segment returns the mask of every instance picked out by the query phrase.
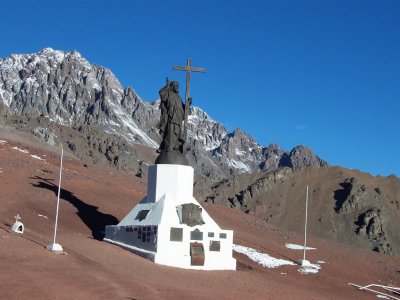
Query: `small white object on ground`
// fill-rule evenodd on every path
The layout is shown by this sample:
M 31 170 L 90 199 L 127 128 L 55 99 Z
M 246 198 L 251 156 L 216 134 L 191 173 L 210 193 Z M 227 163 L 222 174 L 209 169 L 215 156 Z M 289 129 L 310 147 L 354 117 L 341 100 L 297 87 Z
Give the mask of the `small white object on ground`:
M 295 244 L 285 243 L 285 247 L 289 249 L 296 250 L 304 250 L 304 246 L 303 245 L 299 245 Z M 306 250 L 316 250 L 316 248 L 310 247 L 306 247 Z
M 320 265 L 316 264 L 313 264 L 309 262 L 309 265 L 302 265 L 301 268 L 298 269 L 298 273 L 299 272 L 303 274 L 316 274 L 321 269 Z
M 304 260 L 300 260 L 299 263 L 302 267 L 310 267 L 312 266 L 310 262 L 311 261 L 306 260 L 302 259 Z
M 46 248 L 48 250 L 54 252 L 62 252 L 63 250 L 62 246 L 60 244 L 56 243 L 51 243 L 53 244 L 49 244 Z
M 22 222 L 18 221 L 21 219 L 19 215 L 17 214 L 15 217 L 15 222 L 12 226 L 11 230 L 16 233 L 21 234 L 23 234 L 24 230 L 24 226 Z

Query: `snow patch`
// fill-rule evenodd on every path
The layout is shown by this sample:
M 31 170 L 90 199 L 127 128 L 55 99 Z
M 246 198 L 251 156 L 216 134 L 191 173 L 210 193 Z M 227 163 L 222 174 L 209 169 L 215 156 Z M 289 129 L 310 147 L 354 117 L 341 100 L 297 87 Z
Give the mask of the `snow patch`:
M 31 157 L 39 160 L 45 160 L 40 157 L 36 155 L 31 155 Z
M 244 172 L 249 172 L 251 171 L 250 167 L 243 163 L 243 162 L 230 159 L 227 159 L 228 165 L 234 168 L 235 168 Z
M 274 258 L 266 254 L 260 252 L 255 249 L 248 247 L 233 244 L 233 249 L 235 252 L 243 254 L 253 261 L 267 268 L 276 268 L 283 265 L 295 265 L 293 262 L 286 260 Z
M 302 267 L 298 269 L 298 273 L 299 272 L 303 274 L 316 274 L 321 269 L 320 265 L 316 264 L 311 264 L 308 266 Z
M 29 153 L 29 151 L 25 149 L 23 149 L 16 147 L 12 147 L 12 149 L 17 150 L 24 153 Z
M 5 106 L 9 107 L 12 101 L 12 99 L 13 97 L 11 93 L 1 88 L 0 89 L 0 98 Z
M 122 109 L 114 103 L 110 101 L 110 105 L 115 113 L 116 116 L 121 122 L 124 125 L 133 133 L 141 137 L 144 142 L 144 143 L 153 148 L 158 148 L 158 144 L 153 140 L 145 133 L 141 130 L 129 115 L 122 111 Z
M 304 250 L 304 247 L 305 246 L 293 244 L 287 243 L 286 242 L 285 247 L 293 250 Z M 308 250 L 316 250 L 316 248 L 310 247 L 306 247 L 305 249 Z
M 4 144 L 8 142 L 4 140 L 0 140 L 0 144 Z
M 38 214 L 38 216 L 43 218 L 48 219 L 48 217 L 44 215 L 40 214 Z
M 236 148 L 235 150 L 235 154 L 238 156 L 244 156 L 248 153 L 246 151 L 242 151 Z M 250 148 L 249 151 L 250 152 L 251 152 Z

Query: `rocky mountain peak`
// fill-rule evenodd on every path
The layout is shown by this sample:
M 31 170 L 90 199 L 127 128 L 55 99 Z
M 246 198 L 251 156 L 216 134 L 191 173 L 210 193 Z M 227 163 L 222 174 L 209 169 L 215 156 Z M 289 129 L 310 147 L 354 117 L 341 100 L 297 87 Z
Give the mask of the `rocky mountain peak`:
M 133 146 L 138 144 L 155 149 L 157 148 L 161 139 L 156 126 L 160 116 L 159 101 L 151 103 L 142 100 L 132 87 L 123 88 L 110 69 L 89 63 L 77 50 L 69 52 L 46 48 L 36 53 L 30 54 L 14 54 L 7 58 L 0 59 L 0 116 L 5 115 L 28 119 L 44 119 L 49 123 L 68 127 L 79 132 L 79 134 L 89 135 L 93 130 L 98 134 L 108 135 L 100 138 L 105 141 L 113 141 L 112 149 L 118 148 L 117 141 L 125 141 Z M 300 168 L 310 165 L 321 165 L 325 164 L 308 148 L 299 148 L 288 153 L 275 144 L 263 149 L 252 136 L 238 128 L 231 133 L 220 123 L 211 118 L 205 111 L 197 107 L 192 107 L 188 122 L 188 134 L 192 158 L 188 160 L 206 174 L 214 174 L 214 180 L 228 173 L 256 172 L 260 170 L 272 170 L 285 166 Z M 101 144 L 91 142 L 91 137 L 84 136 L 83 140 L 88 140 L 91 147 L 102 154 L 107 152 Z M 40 136 L 50 137 L 49 129 L 42 128 L 31 128 L 33 133 L 41 132 Z M 79 143 L 75 141 L 70 148 L 79 153 Z M 121 145 L 120 149 L 126 149 Z
M 328 165 L 327 162 L 319 158 L 309 147 L 304 145 L 300 145 L 292 149 L 292 150 L 289 155 L 290 159 L 291 167 L 292 167 L 296 169 L 302 169 L 302 168 L 311 166 L 312 167 L 323 167 Z
M 221 124 L 217 122 L 213 119 L 203 110 L 198 107 L 192 107 L 190 115 L 188 117 L 188 135 L 196 147 L 200 147 L 207 151 L 211 151 L 218 147 L 221 143 L 223 138 L 226 136 L 227 132 L 226 128 Z
M 239 172 L 253 172 L 258 171 L 259 167 L 259 163 L 262 158 L 262 149 L 260 145 L 248 134 L 240 129 L 235 129 L 234 132 L 227 134 L 223 139 L 219 147 L 213 151 L 213 155 L 220 160 L 225 163 L 230 167 L 234 169 L 239 170 Z

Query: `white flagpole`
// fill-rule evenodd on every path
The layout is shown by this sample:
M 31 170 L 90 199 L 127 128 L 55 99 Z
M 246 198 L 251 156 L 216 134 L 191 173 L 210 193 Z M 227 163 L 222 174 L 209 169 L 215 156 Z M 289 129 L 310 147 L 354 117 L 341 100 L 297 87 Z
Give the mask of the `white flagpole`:
M 47 249 L 50 251 L 63 251 L 63 249 L 61 245 L 56 243 L 57 227 L 58 222 L 59 206 L 60 197 L 61 181 L 62 176 L 63 156 L 63 146 L 61 149 L 61 154 L 60 171 L 59 176 L 58 193 L 57 197 L 56 214 L 55 222 L 54 233 L 53 243 L 47 246 Z
M 307 227 L 308 203 L 308 186 L 307 184 L 306 191 L 306 202 L 305 217 L 305 221 L 304 238 L 304 247 L 303 260 L 306 260 L 306 251 L 307 233 Z
M 308 260 L 306 260 L 306 253 L 307 235 L 307 227 L 308 209 L 308 186 L 307 184 L 306 191 L 306 202 L 305 217 L 304 236 L 304 246 L 303 259 L 299 262 L 301 266 L 306 267 L 312 266 Z

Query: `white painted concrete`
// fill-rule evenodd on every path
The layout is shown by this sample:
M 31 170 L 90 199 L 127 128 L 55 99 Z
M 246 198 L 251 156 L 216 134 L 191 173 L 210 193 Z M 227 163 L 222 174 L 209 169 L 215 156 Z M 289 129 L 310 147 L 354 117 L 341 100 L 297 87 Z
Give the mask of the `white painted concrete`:
M 125 218 L 116 226 L 107 226 L 104 240 L 118 245 L 138 254 L 150 259 L 159 264 L 189 269 L 216 270 L 236 270 L 236 260 L 232 257 L 233 231 L 229 230 L 222 230 L 216 223 L 201 206 L 193 196 L 193 167 L 178 165 L 160 165 L 149 166 L 148 189 L 147 196 L 131 210 Z M 191 227 L 181 223 L 177 210 L 180 205 L 191 203 L 197 205 L 202 208 L 202 217 L 204 224 Z M 196 242 L 203 244 L 205 258 L 203 267 L 191 265 L 190 244 Z M 171 241 L 171 228 L 182 228 L 182 241 Z M 204 234 L 202 240 L 191 240 L 191 234 L 193 230 L 198 230 Z M 210 251 L 210 245 L 212 241 L 220 244 L 220 251 Z M 138 215 L 143 210 L 149 211 L 144 219 L 139 220 Z

